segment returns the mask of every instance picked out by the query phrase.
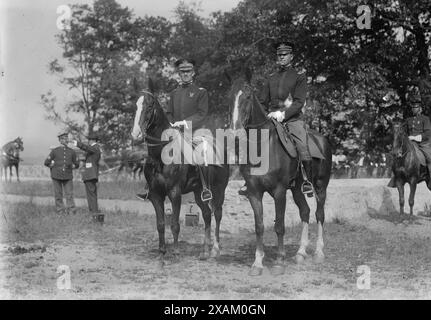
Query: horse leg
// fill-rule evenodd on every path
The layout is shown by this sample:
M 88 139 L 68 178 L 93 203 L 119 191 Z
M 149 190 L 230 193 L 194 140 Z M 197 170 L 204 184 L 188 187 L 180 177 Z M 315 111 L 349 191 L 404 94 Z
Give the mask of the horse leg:
M 317 226 L 318 230 L 317 231 L 316 248 L 314 258 L 314 262 L 319 263 L 323 262 L 325 257 L 323 251 L 324 246 L 323 233 L 323 227 L 325 216 L 324 210 L 324 206 L 326 199 L 326 185 L 324 185 L 323 181 L 319 180 L 316 184 L 316 190 L 318 198 L 317 201 L 316 211 L 315 215 L 316 215 Z
M 286 189 L 279 187 L 274 194 L 275 209 L 276 213 L 275 226 L 275 231 L 277 235 L 278 243 L 278 247 L 277 256 L 274 267 L 271 269 L 273 275 L 280 275 L 284 274 L 285 269 L 284 265 L 285 255 L 284 245 L 285 223 L 286 196 Z
M 201 209 L 203 218 L 205 225 L 205 235 L 204 239 L 203 250 L 200 254 L 199 259 L 201 260 L 205 260 L 209 258 L 210 256 L 211 233 L 211 210 L 208 204 L 204 203 L 201 198 L 201 190 L 199 190 L 194 192 L 194 195 L 196 203 L 199 207 Z
M 410 208 L 410 215 L 414 215 L 413 214 L 414 201 L 417 184 L 417 182 L 415 178 L 412 178 L 409 184 L 410 184 L 409 204 Z
M 255 191 L 253 192 L 249 192 L 249 200 L 254 212 L 255 223 L 256 243 L 255 260 L 253 264 L 249 273 L 250 276 L 257 276 L 263 274 L 263 266 L 262 262 L 264 257 L 263 236 L 264 232 L 263 213 L 263 206 L 262 201 L 263 193 L 259 191 Z
M 211 208 L 214 212 L 214 217 L 216 222 L 215 231 L 215 237 L 212 248 L 210 254 L 211 258 L 215 258 L 219 257 L 220 253 L 220 227 L 222 216 L 223 210 L 223 206 L 225 195 L 225 188 L 220 189 L 216 186 L 214 186 L 213 198 Z
M 404 213 L 404 201 L 405 203 L 404 194 L 404 183 L 400 181 L 397 181 L 397 187 L 399 194 L 399 199 L 400 211 L 400 215 L 403 215 Z
M 171 190 L 169 194 L 169 198 L 172 204 L 172 212 L 171 227 L 171 231 L 173 235 L 173 254 L 175 255 L 179 255 L 178 240 L 179 235 L 180 231 L 180 226 L 179 219 L 181 207 L 181 191 L 178 185 Z
M 12 182 L 13 173 L 12 169 L 12 165 L 10 165 L 9 168 L 10 174 L 9 178 L 9 182 Z
M 20 182 L 19 175 L 18 165 L 19 167 L 18 163 L 15 167 L 16 169 L 17 181 Z
M 164 258 L 166 253 L 165 232 L 165 225 L 164 202 L 164 197 L 156 194 L 152 194 L 149 198 L 155 208 L 157 225 L 157 229 L 159 237 L 159 256 L 158 258 L 160 266 L 164 266 Z
M 301 235 L 300 246 L 296 254 L 295 259 L 296 263 L 300 264 L 304 261 L 307 256 L 306 250 L 309 243 L 309 221 L 310 209 L 303 193 L 301 192 L 299 183 L 296 183 L 292 190 L 292 195 L 295 203 L 299 209 L 300 216 L 302 223 L 302 231 Z

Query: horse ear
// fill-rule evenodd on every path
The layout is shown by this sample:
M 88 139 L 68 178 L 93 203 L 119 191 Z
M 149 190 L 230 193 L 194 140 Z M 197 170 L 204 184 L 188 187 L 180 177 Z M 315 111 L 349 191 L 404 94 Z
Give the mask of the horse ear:
M 228 81 L 229 85 L 233 84 L 232 83 L 232 78 L 228 71 L 225 69 L 224 71 L 224 75 Z
M 250 85 L 252 77 L 253 76 L 253 72 L 248 64 L 247 64 L 244 71 L 245 78 L 248 84 L 249 83 Z

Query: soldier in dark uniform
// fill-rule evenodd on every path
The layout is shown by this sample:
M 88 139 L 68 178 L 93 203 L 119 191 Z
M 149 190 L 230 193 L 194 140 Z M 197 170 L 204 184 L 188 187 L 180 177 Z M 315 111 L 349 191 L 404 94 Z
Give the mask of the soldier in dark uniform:
M 187 122 L 191 123 L 193 132 L 194 131 L 201 128 L 208 113 L 208 95 L 207 90 L 198 86 L 194 83 L 195 69 L 194 71 L 195 61 L 188 59 L 179 59 L 175 64 L 181 80 L 180 84 L 176 89 L 171 92 L 167 108 L 166 114 L 173 127 L 187 127 Z M 147 198 L 148 192 L 136 195 L 139 199 L 146 200 Z
M 417 144 L 419 148 L 423 153 L 425 157 L 428 169 L 429 174 L 431 175 L 431 123 L 429 117 L 422 115 L 422 109 L 421 105 L 417 102 L 412 104 L 412 108 L 413 116 L 406 119 L 408 139 L 412 141 Z M 390 187 L 396 187 L 395 180 L 393 176 L 388 185 Z M 431 189 L 431 180 L 429 178 L 427 186 Z
M 51 172 L 51 177 L 53 182 L 55 202 L 57 213 L 75 213 L 75 205 L 73 197 L 73 175 L 72 170 L 78 168 L 79 164 L 75 151 L 67 146 L 68 142 L 68 132 L 61 132 L 58 136 L 61 146 L 52 149 L 49 155 L 44 162 L 45 166 L 49 167 Z M 64 206 L 63 199 L 63 191 L 66 199 L 66 207 Z
M 97 143 L 99 140 L 99 136 L 96 132 L 88 136 L 88 144 L 83 143 L 75 140 L 73 144 L 79 148 L 85 151 L 85 159 L 84 166 L 82 174 L 82 180 L 84 181 L 86 192 L 88 205 L 90 213 L 92 216 L 93 221 L 104 222 L 104 215 L 100 213 L 98 206 L 97 190 L 97 186 L 99 173 L 99 162 L 101 158 L 101 151 L 100 147 Z
M 269 76 L 265 83 L 259 98 L 268 113 L 268 117 L 275 119 L 285 125 L 295 141 L 300 160 L 303 165 L 306 177 L 302 187 L 303 193 L 312 196 L 313 192 L 313 188 L 309 180 L 312 176 L 312 159 L 307 144 L 307 135 L 302 108 L 304 106 L 307 92 L 307 79 L 305 73 L 294 69 L 292 65 L 294 46 L 291 42 L 279 42 L 274 45 L 277 55 L 277 63 L 279 70 Z M 247 194 L 247 190 L 240 190 L 239 194 L 243 195 Z

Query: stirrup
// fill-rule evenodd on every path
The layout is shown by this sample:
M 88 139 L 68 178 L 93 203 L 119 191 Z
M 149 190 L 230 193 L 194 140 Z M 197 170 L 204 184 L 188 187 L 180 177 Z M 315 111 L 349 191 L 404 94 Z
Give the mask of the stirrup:
M 314 194 L 314 189 L 312 183 L 307 180 L 306 180 L 302 183 L 301 187 L 301 191 L 302 193 L 308 195 L 306 196 L 312 197 Z M 305 190 L 308 185 L 310 188 L 309 190 Z
M 212 194 L 211 190 L 207 189 L 209 188 L 204 188 L 202 192 L 201 193 L 201 199 L 203 202 L 208 201 L 212 199 Z

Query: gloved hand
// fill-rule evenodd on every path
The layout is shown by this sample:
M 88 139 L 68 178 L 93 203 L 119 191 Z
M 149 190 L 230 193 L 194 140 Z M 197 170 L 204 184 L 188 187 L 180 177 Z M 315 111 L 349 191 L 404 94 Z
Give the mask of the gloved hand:
M 183 121 L 177 121 L 172 124 L 171 122 L 171 126 L 173 127 L 179 127 L 183 126 L 187 129 L 189 128 L 187 124 L 186 120 L 181 120 Z
M 284 119 L 285 115 L 283 111 L 273 111 L 275 112 L 270 112 L 268 115 L 269 118 L 272 118 L 278 121 L 278 122 L 282 122 Z
M 422 135 L 418 135 L 416 136 L 409 136 L 409 138 L 408 136 L 409 140 L 419 142 L 423 141 L 422 140 Z

